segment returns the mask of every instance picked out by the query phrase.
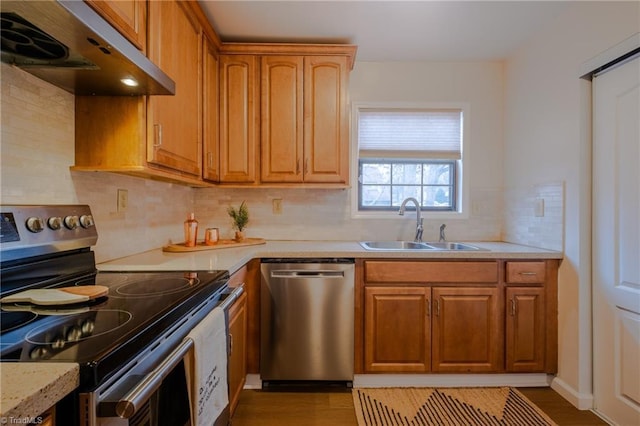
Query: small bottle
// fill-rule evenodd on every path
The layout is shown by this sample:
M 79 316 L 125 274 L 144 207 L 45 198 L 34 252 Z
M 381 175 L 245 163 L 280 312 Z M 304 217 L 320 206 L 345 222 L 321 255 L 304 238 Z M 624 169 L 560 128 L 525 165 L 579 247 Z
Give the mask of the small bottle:
M 186 247 L 195 247 L 197 242 L 198 224 L 194 213 L 190 213 L 184 223 L 184 233 L 185 239 L 184 237 L 185 242 L 184 243 Z

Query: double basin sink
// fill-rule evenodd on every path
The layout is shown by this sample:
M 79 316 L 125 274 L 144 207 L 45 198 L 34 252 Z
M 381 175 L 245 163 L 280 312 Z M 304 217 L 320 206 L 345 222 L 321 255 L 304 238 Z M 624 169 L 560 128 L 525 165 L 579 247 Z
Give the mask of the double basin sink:
M 466 251 L 483 250 L 475 246 L 469 244 L 454 242 L 424 242 L 402 241 L 368 241 L 366 242 L 360 242 L 360 245 L 367 250 L 392 251 L 405 251 L 428 250 L 461 251 Z

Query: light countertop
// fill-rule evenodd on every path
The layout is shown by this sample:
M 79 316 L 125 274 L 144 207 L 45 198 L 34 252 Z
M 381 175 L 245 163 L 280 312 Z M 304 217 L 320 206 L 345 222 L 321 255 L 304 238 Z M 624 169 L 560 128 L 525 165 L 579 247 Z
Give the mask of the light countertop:
M 79 382 L 79 365 L 74 363 L 59 363 L 1 362 L 0 367 L 0 424 L 24 423 L 27 418 L 32 419 L 46 411 L 78 386 Z
M 454 259 L 458 258 L 481 259 L 561 259 L 564 255 L 560 252 L 501 242 L 468 242 L 483 250 L 473 251 L 441 251 L 437 250 L 419 251 L 375 251 L 365 250 L 358 242 L 324 241 L 292 241 L 270 240 L 266 244 L 238 247 L 233 247 L 181 253 L 167 252 L 157 249 L 103 263 L 97 265 L 98 269 L 104 271 L 159 271 L 182 270 L 228 270 L 231 274 L 252 259 L 259 258 L 386 258 L 415 259 Z

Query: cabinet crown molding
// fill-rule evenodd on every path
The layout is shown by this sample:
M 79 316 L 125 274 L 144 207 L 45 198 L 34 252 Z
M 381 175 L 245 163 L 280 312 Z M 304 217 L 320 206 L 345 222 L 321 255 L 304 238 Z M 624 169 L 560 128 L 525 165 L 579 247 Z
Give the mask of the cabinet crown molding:
M 350 71 L 354 68 L 357 46 L 349 44 L 322 44 L 300 43 L 253 43 L 223 42 L 220 49 L 220 54 L 233 54 L 244 55 L 248 54 L 255 55 L 285 55 L 346 56 L 348 59 L 348 66 Z

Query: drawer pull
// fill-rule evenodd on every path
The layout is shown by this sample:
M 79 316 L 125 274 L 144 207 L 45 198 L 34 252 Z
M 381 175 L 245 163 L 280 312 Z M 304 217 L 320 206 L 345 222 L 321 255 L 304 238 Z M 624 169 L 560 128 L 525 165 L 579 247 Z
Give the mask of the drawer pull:
M 527 276 L 534 276 L 538 274 L 535 272 L 530 272 L 522 271 L 524 272 L 519 272 L 520 275 Z

